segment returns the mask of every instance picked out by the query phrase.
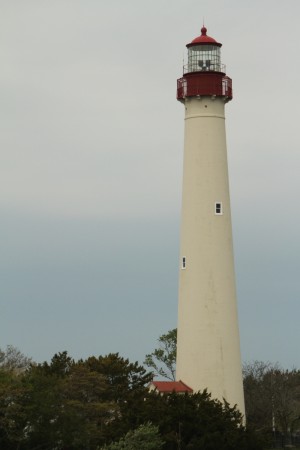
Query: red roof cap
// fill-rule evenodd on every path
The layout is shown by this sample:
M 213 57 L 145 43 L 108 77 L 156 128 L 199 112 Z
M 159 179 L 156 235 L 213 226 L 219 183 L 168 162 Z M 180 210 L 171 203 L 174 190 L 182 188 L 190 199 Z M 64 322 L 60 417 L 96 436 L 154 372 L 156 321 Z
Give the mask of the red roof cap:
M 174 392 L 178 392 L 176 393 L 183 392 L 193 392 L 193 389 L 192 389 L 180 380 L 181 381 L 153 381 L 152 383 L 159 392 L 169 393 Z
M 201 35 L 195 38 L 191 43 L 187 44 L 187 47 L 189 47 L 197 45 L 213 45 L 221 47 L 222 45 L 223 44 L 219 43 L 213 38 L 209 36 L 207 36 L 207 29 L 204 25 L 201 29 Z

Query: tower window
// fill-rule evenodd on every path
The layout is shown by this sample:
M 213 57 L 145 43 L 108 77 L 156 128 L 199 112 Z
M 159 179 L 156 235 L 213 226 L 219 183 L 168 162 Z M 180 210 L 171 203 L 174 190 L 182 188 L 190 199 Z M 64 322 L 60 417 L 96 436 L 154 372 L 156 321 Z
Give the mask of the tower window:
M 216 202 L 215 205 L 215 214 L 218 215 L 222 215 L 223 213 L 222 203 L 220 202 Z
M 186 269 L 186 257 L 182 257 L 182 267 L 180 268 L 185 269 Z

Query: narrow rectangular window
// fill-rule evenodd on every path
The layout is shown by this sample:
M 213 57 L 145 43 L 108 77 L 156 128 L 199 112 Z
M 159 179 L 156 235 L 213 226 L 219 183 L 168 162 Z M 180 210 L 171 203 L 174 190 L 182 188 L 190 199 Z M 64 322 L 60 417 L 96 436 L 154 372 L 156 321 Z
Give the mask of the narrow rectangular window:
M 222 215 L 223 213 L 222 203 L 220 202 L 216 202 L 215 205 L 215 214 L 218 215 Z
M 186 257 L 182 257 L 182 269 L 185 269 L 186 267 Z

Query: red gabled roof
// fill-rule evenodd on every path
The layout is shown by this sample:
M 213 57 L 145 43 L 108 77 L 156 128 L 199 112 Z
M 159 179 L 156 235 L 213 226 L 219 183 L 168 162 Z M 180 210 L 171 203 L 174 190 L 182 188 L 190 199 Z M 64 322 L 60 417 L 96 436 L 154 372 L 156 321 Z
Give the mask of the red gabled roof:
M 188 392 L 192 393 L 194 389 L 192 389 L 180 380 L 181 381 L 153 381 L 152 383 L 159 392 L 164 393 L 169 393 L 173 392 L 180 393 Z

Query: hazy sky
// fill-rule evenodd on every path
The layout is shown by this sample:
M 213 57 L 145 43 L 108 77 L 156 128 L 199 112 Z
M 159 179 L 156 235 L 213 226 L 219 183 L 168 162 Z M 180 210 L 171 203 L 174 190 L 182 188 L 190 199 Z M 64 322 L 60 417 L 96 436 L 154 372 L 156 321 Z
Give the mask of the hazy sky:
M 177 325 L 177 283 L 183 147 L 183 106 L 176 101 L 176 79 L 182 75 L 182 62 L 186 44 L 199 35 L 204 18 L 209 34 L 222 43 L 222 59 L 233 82 L 234 100 L 226 106 L 226 120 L 242 355 L 243 361 L 260 360 L 278 362 L 287 368 L 300 366 L 299 344 L 300 336 L 300 222 L 299 201 L 300 185 L 299 88 L 300 54 L 300 0 L 253 0 L 249 2 L 238 0 L 126 0 L 0 0 L 0 156 L 0 277 L 0 348 L 10 343 L 38 361 L 50 359 L 55 352 L 66 350 L 76 358 L 115 352 L 140 362 L 155 347 L 158 336 Z

